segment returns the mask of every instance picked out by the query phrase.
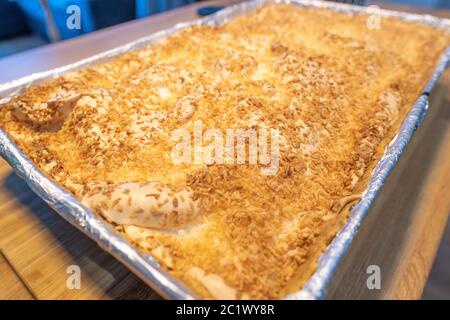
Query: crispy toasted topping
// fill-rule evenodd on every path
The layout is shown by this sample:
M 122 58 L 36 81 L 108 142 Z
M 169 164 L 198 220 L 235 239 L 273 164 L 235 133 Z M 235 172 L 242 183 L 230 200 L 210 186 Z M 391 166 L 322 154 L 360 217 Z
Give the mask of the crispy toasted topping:
M 298 272 L 312 273 L 316 260 L 347 216 L 348 210 L 365 188 L 372 170 L 429 78 L 439 57 L 450 42 L 449 35 L 432 27 L 383 17 L 382 30 L 367 29 L 367 15 L 346 15 L 321 9 L 299 8 L 289 5 L 269 5 L 218 27 L 201 25 L 189 27 L 153 45 L 30 87 L 0 109 L 0 125 L 40 169 L 72 192 L 88 206 L 114 224 L 117 230 L 143 251 L 150 253 L 176 276 L 184 279 L 206 297 L 231 298 L 277 298 L 305 284 Z M 209 129 L 277 129 L 279 133 L 279 168 L 275 176 L 262 176 L 260 164 L 175 164 L 170 157 L 175 144 L 171 137 L 175 130 L 184 129 L 193 136 L 194 121 L 202 121 L 204 132 Z
M 108 220 L 118 224 L 132 225 L 151 228 L 160 228 L 164 229 L 178 227 L 194 221 L 199 216 L 200 212 L 199 201 L 194 201 L 190 190 L 181 190 L 175 193 L 165 185 L 157 182 L 151 182 L 147 183 L 127 183 L 119 185 L 114 185 L 108 184 L 99 190 L 97 190 L 85 196 L 82 201 L 86 206 L 101 214 Z

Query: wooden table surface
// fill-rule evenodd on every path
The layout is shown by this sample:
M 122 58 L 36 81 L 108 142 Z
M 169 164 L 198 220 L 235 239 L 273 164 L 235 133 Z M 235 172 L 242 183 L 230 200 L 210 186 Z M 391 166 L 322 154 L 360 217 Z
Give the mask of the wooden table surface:
M 329 298 L 385 298 L 415 299 L 420 298 L 450 211 L 450 94 L 448 89 L 450 82 L 450 73 L 446 72 L 432 94 L 430 108 L 427 117 L 389 178 L 351 247 L 338 269 L 329 289 Z M 0 299 L 159 299 L 160 297 L 114 258 L 102 250 L 90 239 L 64 220 L 35 195 L 23 181 L 15 175 L 4 161 L 0 159 Z M 119 45 L 172 25 L 177 22 L 196 18 L 196 8 L 205 4 L 198 4 L 106 29 L 71 40 L 39 48 L 0 60 L 0 83 L 35 72 L 66 64 Z M 369 290 L 365 284 L 368 276 L 366 272 L 368 265 L 378 265 L 381 269 L 381 290 Z M 73 265 L 79 266 L 81 271 L 81 289 L 69 289 L 67 268 Z M 229 0 L 218 3 L 231 3 L 236 1 Z M 442 15 L 448 12 L 433 12 Z

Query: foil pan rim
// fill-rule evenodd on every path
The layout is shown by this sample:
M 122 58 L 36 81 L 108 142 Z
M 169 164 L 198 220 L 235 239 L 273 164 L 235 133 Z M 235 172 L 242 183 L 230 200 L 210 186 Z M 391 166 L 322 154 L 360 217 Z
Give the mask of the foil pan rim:
M 95 216 L 88 208 L 84 206 L 69 192 L 46 176 L 39 170 L 35 166 L 32 162 L 15 144 L 7 135 L 3 130 L 0 130 L 0 153 L 5 160 L 13 167 L 16 174 L 26 181 L 27 185 L 54 210 L 67 221 L 76 227 L 95 241 L 101 248 L 110 253 L 132 270 L 147 283 L 150 280 L 154 286 L 153 287 L 158 293 L 167 298 L 184 299 L 196 299 L 195 295 L 187 289 L 159 266 L 158 262 L 149 255 L 144 254 L 134 247 L 125 239 L 114 232 L 111 226 L 105 221 Z
M 66 220 L 97 242 L 100 247 L 113 255 L 164 297 L 178 299 L 194 299 L 198 297 L 184 286 L 180 280 L 174 278 L 161 268 L 157 261 L 150 256 L 141 252 L 122 237 L 117 234 L 108 223 L 97 217 L 61 186 L 52 181 L 36 168 L 32 162 L 21 152 L 4 131 L 0 129 L 0 153 L 20 177 L 24 179 L 33 191 Z M 387 148 L 385 153 L 373 171 L 368 185 L 359 203 L 352 209 L 348 219 L 318 261 L 318 267 L 301 290 L 288 295 L 284 299 L 325 299 L 328 285 L 341 259 L 350 245 L 377 194 L 411 138 L 415 129 L 420 125 L 428 107 L 428 94 L 450 62 L 450 48 L 448 48 L 441 58 L 432 77 L 425 88 L 423 93 L 415 102 L 397 134 Z M 57 68 L 32 74 L 0 85 L 0 105 L 37 81 L 45 80 L 112 57 L 154 42 L 188 26 L 197 24 L 220 25 L 238 16 L 249 12 L 266 3 L 286 3 L 306 7 L 318 7 L 351 14 L 358 13 L 374 13 L 373 8 L 316 0 L 253 0 L 228 7 L 211 16 L 201 19 L 178 23 L 172 27 L 135 40 L 123 45 Z M 376 14 L 427 24 L 450 31 L 450 20 L 427 15 L 413 14 L 376 8 Z
M 245 2 L 236 4 L 221 10 L 213 15 L 198 19 L 177 23 L 172 27 L 168 29 L 158 31 L 149 35 L 137 39 L 119 46 L 76 61 L 70 64 L 42 71 L 7 82 L 0 84 L 0 92 L 14 88 L 24 84 L 29 84 L 35 81 L 52 75 L 58 76 L 72 70 L 103 58 L 113 57 L 120 53 L 125 52 L 139 44 L 160 39 L 169 35 L 188 26 L 201 24 L 216 25 L 219 18 L 221 20 L 219 24 L 225 23 L 229 15 L 238 10 L 243 9 L 248 12 L 268 3 L 278 3 L 291 4 L 306 7 L 324 8 L 339 12 L 354 13 L 375 13 L 378 15 L 386 17 L 394 17 L 402 19 L 406 18 L 410 21 L 414 22 L 425 23 L 431 25 L 439 25 L 440 28 L 450 32 L 450 19 L 444 18 L 440 18 L 427 14 L 416 14 L 384 9 L 376 9 L 376 13 L 373 7 L 359 6 L 344 3 L 340 3 L 320 0 L 252 0 Z

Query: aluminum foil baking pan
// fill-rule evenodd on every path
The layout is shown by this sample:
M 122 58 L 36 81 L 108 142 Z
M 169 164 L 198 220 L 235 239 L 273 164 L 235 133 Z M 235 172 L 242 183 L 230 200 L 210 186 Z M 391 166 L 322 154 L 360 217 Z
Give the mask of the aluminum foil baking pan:
M 64 218 L 98 243 L 100 247 L 113 255 L 149 285 L 165 298 L 180 299 L 194 299 L 198 297 L 178 280 L 171 276 L 150 256 L 139 251 L 112 229 L 109 224 L 94 214 L 63 188 L 51 180 L 38 170 L 30 160 L 24 155 L 4 132 L 0 129 L 0 154 L 12 167 L 19 176 L 24 179 L 34 192 Z M 340 260 L 346 252 L 357 232 L 378 192 L 410 140 L 415 130 L 420 124 L 428 108 L 428 95 L 442 73 L 449 66 L 450 56 L 450 48 L 448 48 L 439 61 L 432 77 L 411 109 L 397 134 L 388 146 L 383 156 L 373 171 L 367 188 L 358 204 L 353 207 L 347 221 L 319 260 L 317 269 L 301 290 L 284 298 L 288 299 L 325 299 L 328 285 Z M 255 0 L 229 7 L 203 19 L 178 24 L 169 29 L 155 33 L 122 46 L 96 55 L 72 64 L 44 72 L 38 73 L 7 83 L 0 85 L 0 104 L 6 102 L 29 86 L 85 66 L 104 61 L 128 51 L 147 46 L 158 40 L 190 25 L 196 24 L 219 25 L 227 22 L 237 16 L 245 14 L 268 2 L 287 3 L 298 6 L 324 8 L 349 14 L 365 13 L 376 14 L 382 17 L 390 16 L 409 21 L 419 22 L 450 31 L 450 20 L 442 19 L 426 15 L 418 15 L 336 3 L 310 0 L 277 1 L 273 0 Z

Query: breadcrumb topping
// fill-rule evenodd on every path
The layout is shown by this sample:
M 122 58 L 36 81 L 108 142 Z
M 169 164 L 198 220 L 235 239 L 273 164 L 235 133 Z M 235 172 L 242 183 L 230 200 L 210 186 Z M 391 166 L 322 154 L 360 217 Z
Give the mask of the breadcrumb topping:
M 219 27 L 203 26 L 189 27 L 149 47 L 128 53 L 104 63 L 70 73 L 29 88 L 0 109 L 0 125 L 40 169 L 113 224 L 116 229 L 142 250 L 154 256 L 165 268 L 188 284 L 201 296 L 208 298 L 279 298 L 300 288 L 315 268 L 315 262 L 344 222 L 351 206 L 365 188 L 372 166 L 377 162 L 432 73 L 436 61 L 450 42 L 449 35 L 427 26 L 384 18 L 381 30 L 368 30 L 366 15 L 351 16 L 321 9 L 301 8 L 281 5 L 268 5 Z M 242 164 L 173 164 L 170 155 L 175 143 L 170 138 L 173 131 L 181 127 L 193 133 L 193 122 L 200 119 L 205 128 L 275 128 L 281 132 L 279 172 L 273 176 L 261 175 L 258 165 Z

